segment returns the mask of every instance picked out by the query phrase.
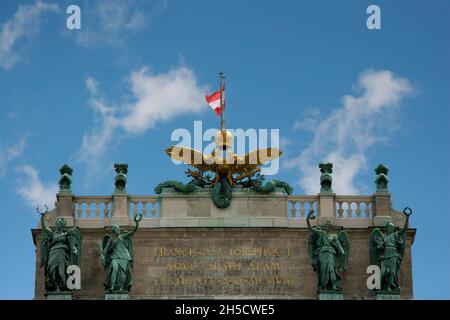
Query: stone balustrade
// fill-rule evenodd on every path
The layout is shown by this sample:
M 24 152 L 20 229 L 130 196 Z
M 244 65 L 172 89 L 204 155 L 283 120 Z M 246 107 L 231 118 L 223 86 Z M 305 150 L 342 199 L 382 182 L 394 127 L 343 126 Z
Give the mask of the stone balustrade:
M 75 220 L 87 219 L 106 218 L 110 218 L 112 213 L 112 204 L 113 198 L 110 196 L 78 196 L 73 198 L 74 212 L 74 216 Z
M 319 198 L 318 196 L 308 196 L 310 195 L 300 196 L 295 195 L 287 197 L 288 205 L 287 217 L 290 219 L 306 219 L 307 214 L 309 213 L 311 209 L 313 210 L 315 215 L 319 214 L 317 206 Z
M 129 210 L 133 217 L 138 214 L 142 214 L 143 218 L 156 219 L 160 218 L 160 209 L 159 205 L 160 201 L 160 196 L 130 196 L 128 200 L 130 206 Z
M 177 226 L 196 227 L 208 226 L 231 227 L 255 226 L 264 227 L 284 227 L 301 228 L 306 227 L 306 217 L 311 209 L 318 218 L 313 224 L 322 224 L 328 221 L 336 225 L 351 228 L 364 228 L 377 225 L 382 225 L 389 221 L 401 226 L 403 216 L 391 208 L 390 193 L 375 193 L 371 195 L 336 195 L 332 193 L 320 193 L 316 195 L 287 195 L 280 191 L 269 194 L 260 194 L 247 190 L 234 190 L 232 205 L 226 209 L 219 209 L 214 206 L 210 198 L 210 191 L 188 194 L 178 193 L 169 189 L 160 195 L 144 196 L 135 196 L 124 194 L 113 194 L 109 196 L 75 196 L 71 194 L 58 194 L 57 207 L 50 213 L 53 218 L 60 216 L 65 217 L 70 225 L 75 225 L 83 228 L 108 226 L 112 224 L 130 226 L 134 224 L 132 218 L 138 214 L 143 214 L 142 227 L 170 227 Z
M 376 169 L 376 192 L 371 195 L 335 195 L 332 186 L 332 163 L 321 163 L 320 192 L 316 195 L 286 195 L 287 190 L 278 186 L 269 193 L 253 188 L 235 187 L 232 193 L 231 202 L 227 208 L 218 208 L 211 199 L 212 193 L 211 188 L 199 188 L 194 192 L 178 192 L 171 186 L 162 187 L 159 195 L 147 196 L 129 195 L 126 189 L 127 164 L 116 164 L 115 189 L 111 196 L 76 196 L 71 193 L 70 178 L 73 170 L 66 165 L 61 168 L 60 190 L 57 196 L 56 207 L 47 218 L 50 224 L 57 217 L 64 217 L 69 225 L 75 225 L 81 227 L 100 227 L 115 224 L 126 226 L 134 226 L 133 217 L 141 213 L 143 217 L 141 227 L 284 227 L 301 228 L 306 227 L 306 218 L 311 209 L 317 218 L 311 223 L 322 225 L 329 222 L 335 225 L 351 228 L 364 228 L 384 225 L 388 221 L 400 226 L 405 219 L 400 212 L 393 209 L 391 203 L 391 196 L 388 190 L 387 167 L 380 164 Z
M 373 218 L 373 212 L 374 200 L 372 196 L 358 196 L 355 195 L 351 196 L 335 196 L 336 210 L 336 218 L 341 219 L 365 219 L 369 220 Z

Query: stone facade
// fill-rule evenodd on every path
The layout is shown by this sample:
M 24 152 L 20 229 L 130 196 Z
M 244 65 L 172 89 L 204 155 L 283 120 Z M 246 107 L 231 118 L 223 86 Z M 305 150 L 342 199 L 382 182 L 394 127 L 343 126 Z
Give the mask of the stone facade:
M 226 298 L 317 299 L 316 286 L 316 275 L 309 263 L 307 253 L 308 231 L 304 229 L 272 228 L 147 228 L 139 230 L 134 237 L 133 244 L 134 257 L 133 284 L 130 294 L 130 299 L 217 298 Z M 366 288 L 366 269 L 369 264 L 368 243 L 369 231 L 365 229 L 351 229 L 349 233 L 351 247 L 348 271 L 343 273 L 343 299 L 375 299 L 375 294 Z M 106 274 L 102 267 L 99 252 L 99 245 L 106 230 L 83 229 L 83 255 L 81 263 L 82 277 L 81 290 L 75 291 L 74 299 L 104 299 L 103 283 Z M 403 289 L 402 299 L 412 299 L 411 240 L 415 232 L 411 230 L 408 234 L 408 243 L 403 261 L 400 282 Z M 44 299 L 42 270 L 36 265 L 36 299 Z M 33 231 L 35 238 L 39 238 L 40 230 Z
M 369 197 L 355 197 L 346 198 L 350 205 L 347 209 L 347 217 L 336 208 L 346 199 L 330 194 L 306 197 L 285 195 L 277 192 L 269 195 L 259 195 L 249 192 L 234 192 L 232 206 L 226 209 L 218 209 L 212 204 L 207 191 L 193 195 L 181 195 L 167 190 L 158 199 L 150 198 L 152 212 L 146 212 L 139 229 L 133 238 L 134 270 L 130 299 L 223 298 L 317 299 L 317 277 L 309 263 L 307 254 L 308 238 L 305 217 L 307 202 L 315 211 L 320 223 L 330 219 L 336 226 L 345 226 L 351 242 L 348 270 L 343 273 L 343 299 L 376 299 L 375 294 L 366 288 L 366 269 L 370 262 L 368 250 L 371 229 L 390 220 L 400 227 L 403 218 L 399 212 L 391 209 L 390 194 L 375 194 Z M 81 213 L 82 198 L 73 196 L 63 196 L 64 203 L 49 214 L 47 222 L 51 225 L 56 216 L 69 217 L 74 225 L 80 227 L 83 238 L 83 248 L 81 262 L 81 289 L 74 292 L 74 299 L 105 299 L 103 283 L 106 275 L 100 260 L 100 243 L 113 222 L 129 229 L 132 224 L 131 214 L 144 210 L 145 197 L 117 196 L 113 195 L 110 200 L 102 196 L 104 217 L 98 209 L 89 209 L 87 214 Z M 409 229 L 407 233 L 407 244 L 400 274 L 400 284 L 402 288 L 402 299 L 413 299 L 411 251 L 416 229 Z M 36 248 L 36 272 L 35 299 L 45 299 L 43 271 L 39 266 L 40 228 L 32 230 Z M 91 202 L 98 205 L 100 200 L 86 197 L 84 210 L 91 207 Z M 349 210 L 358 200 L 366 205 L 356 204 L 355 210 Z M 157 202 L 159 213 L 153 210 Z M 138 202 L 144 205 L 139 207 Z

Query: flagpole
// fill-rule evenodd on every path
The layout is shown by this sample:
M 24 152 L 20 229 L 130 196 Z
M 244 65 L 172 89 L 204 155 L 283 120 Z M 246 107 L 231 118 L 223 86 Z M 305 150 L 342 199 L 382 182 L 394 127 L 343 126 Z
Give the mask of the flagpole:
M 221 117 L 221 132 L 224 128 L 224 124 L 223 109 L 223 98 L 222 96 L 223 92 L 222 88 L 223 84 L 223 81 L 224 77 L 222 72 L 219 72 L 220 86 L 219 88 L 220 92 L 220 99 Z

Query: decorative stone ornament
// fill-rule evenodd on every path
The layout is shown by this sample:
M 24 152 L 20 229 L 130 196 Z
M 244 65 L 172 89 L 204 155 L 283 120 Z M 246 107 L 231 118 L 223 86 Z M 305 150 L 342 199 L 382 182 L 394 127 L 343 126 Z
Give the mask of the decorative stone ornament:
M 333 171 L 332 169 L 334 164 L 330 163 L 320 163 L 319 166 L 321 174 L 320 181 L 321 187 L 320 192 L 323 193 L 331 193 L 333 192 L 332 187 L 332 177 L 331 175 Z
M 71 178 L 73 171 L 73 169 L 66 164 L 65 164 L 59 169 L 61 176 L 59 182 L 60 192 L 71 192 L 71 185 L 72 181 Z
M 115 181 L 115 189 L 114 193 L 126 193 L 126 184 L 127 180 L 128 164 L 126 163 L 115 163 L 114 166 L 116 172 Z
M 387 176 L 389 169 L 385 166 L 383 164 L 379 164 L 375 169 L 376 177 L 375 181 L 376 185 L 376 192 L 388 192 L 388 186 L 389 180 Z

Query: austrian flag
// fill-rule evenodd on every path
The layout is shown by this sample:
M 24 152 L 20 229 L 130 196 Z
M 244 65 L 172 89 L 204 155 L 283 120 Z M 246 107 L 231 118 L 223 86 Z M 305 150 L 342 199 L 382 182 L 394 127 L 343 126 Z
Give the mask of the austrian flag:
M 216 113 L 219 117 L 221 115 L 223 110 L 225 110 L 225 86 L 222 86 L 222 89 L 210 95 L 205 97 L 208 104 Z M 221 99 L 221 94 L 222 96 L 222 106 L 220 105 Z

